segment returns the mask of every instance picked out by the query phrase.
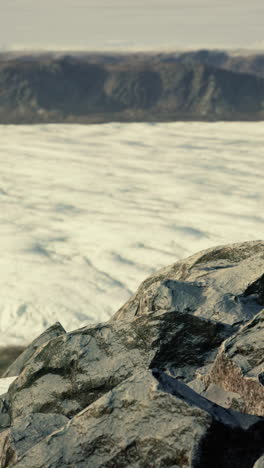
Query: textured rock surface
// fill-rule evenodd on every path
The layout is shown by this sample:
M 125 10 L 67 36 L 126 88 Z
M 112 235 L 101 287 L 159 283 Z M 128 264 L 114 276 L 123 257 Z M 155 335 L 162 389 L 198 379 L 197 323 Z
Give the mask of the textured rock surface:
M 133 376 L 99 399 L 78 415 L 68 424 L 43 440 L 26 453 L 15 466 L 33 468 L 55 468 L 63 466 L 94 467 L 115 467 L 128 466 L 135 467 L 200 466 L 207 466 L 217 457 L 219 467 L 245 468 L 260 454 L 260 442 L 255 445 L 255 437 L 251 437 L 252 427 L 259 425 L 257 431 L 260 439 L 264 443 L 264 420 L 244 416 L 244 422 L 237 420 L 235 414 L 230 414 L 200 397 L 186 386 L 176 380 L 159 373 L 154 378 L 149 371 L 141 371 Z M 202 446 L 209 437 L 217 424 L 218 436 L 225 436 L 225 441 L 221 448 L 211 446 L 211 450 L 204 458 L 201 452 Z M 238 447 L 245 459 L 238 465 L 234 456 Z M 240 437 L 247 438 L 247 448 L 241 449 L 239 445 Z M 236 436 L 229 440 L 227 436 L 236 431 Z
M 264 242 L 257 241 L 220 247 L 202 252 L 162 270 L 144 281 L 136 293 L 109 322 L 67 333 L 56 324 L 53 330 L 55 335 L 47 333 L 35 341 L 34 349 L 24 355 L 23 364 L 19 367 L 20 373 L 0 402 L 0 468 L 15 466 L 23 468 L 94 467 L 114 468 L 121 467 L 229 468 L 261 468 L 264 445 L 264 348 L 263 272 L 264 268 Z
M 185 312 L 220 322 L 230 324 L 248 321 L 263 308 L 261 294 L 249 293 L 249 287 L 262 277 L 264 266 L 264 241 L 252 241 L 209 249 L 194 255 L 183 261 L 178 262 L 157 272 L 143 282 L 136 293 L 115 315 L 112 320 L 131 319 L 136 316 L 159 310 L 167 311 L 175 309 L 181 312 Z
M 87 327 L 56 338 L 41 346 L 24 368 L 20 375 L 11 386 L 9 392 L 12 404 L 12 418 L 25 415 L 31 412 L 42 412 L 53 411 L 68 416 L 72 416 L 134 373 L 136 369 L 150 367 L 173 368 L 176 376 L 187 381 L 192 379 L 196 369 L 204 365 L 209 361 L 213 362 L 216 350 L 222 341 L 232 333 L 232 327 L 220 324 L 186 314 L 179 314 L 172 312 L 165 314 L 153 313 L 151 317 L 144 316 L 138 317 L 132 323 L 124 321 L 101 324 L 91 328 Z
M 12 363 L 8 369 L 4 372 L 3 377 L 9 377 L 16 376 L 19 374 L 26 363 L 33 355 L 38 347 L 44 343 L 47 342 L 54 337 L 56 337 L 66 333 L 64 329 L 61 324 L 57 322 L 46 330 L 38 337 L 25 349 L 23 353 L 19 355 L 17 359 Z
M 39 413 L 35 413 L 25 417 L 17 419 L 14 426 L 0 434 L 0 438 L 2 446 L 1 456 L 2 458 L 2 464 L 7 466 L 11 464 L 13 465 L 19 458 L 33 446 L 48 435 L 67 423 L 68 419 L 61 415 L 49 413 L 48 415 Z
M 223 343 L 217 356 L 214 364 L 208 376 L 205 376 L 206 383 L 215 383 L 224 390 L 234 392 L 240 397 L 240 409 L 245 413 L 264 415 L 264 318 L 264 309 L 254 317 L 255 318 L 245 325 L 235 335 L 228 339 Z

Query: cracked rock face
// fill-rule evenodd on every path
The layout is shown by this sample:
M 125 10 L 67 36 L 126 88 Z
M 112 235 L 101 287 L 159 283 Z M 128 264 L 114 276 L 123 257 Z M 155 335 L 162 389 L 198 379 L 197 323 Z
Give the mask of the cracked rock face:
M 185 385 L 159 372 L 153 375 L 148 371 L 140 371 L 116 387 L 73 418 L 70 422 L 34 446 L 23 455 L 15 466 L 33 468 L 58 468 L 62 466 L 95 467 L 120 467 L 124 466 L 139 467 L 161 467 L 174 466 L 185 467 L 192 466 L 197 468 L 207 466 L 217 457 L 222 461 L 220 466 L 244 468 L 254 461 L 259 452 L 256 448 L 251 432 L 255 430 L 264 443 L 264 421 L 244 416 L 244 429 L 236 419 L 236 415 L 226 414 L 224 409 L 218 408 L 192 391 Z M 214 430 L 215 425 L 219 435 L 226 439 L 224 443 L 224 452 L 214 444 L 205 456 L 203 453 L 203 445 Z M 244 460 L 241 465 L 236 464 L 235 454 L 238 447 L 244 456 Z M 247 439 L 247 449 L 239 448 L 240 437 Z M 232 444 L 228 443 L 228 438 L 233 436 Z
M 136 293 L 108 322 L 66 333 L 57 323 L 32 343 L 5 374 L 10 376 L 17 372 L 18 376 L 0 400 L 0 467 L 43 468 L 69 467 L 108 468 L 122 467 L 229 468 L 262 468 L 264 448 L 264 322 L 263 296 L 264 242 L 256 241 L 209 249 L 164 269 L 144 281 Z
M 30 448 L 36 444 L 46 436 L 58 429 L 67 423 L 68 419 L 64 416 L 50 413 L 49 414 L 35 413 L 22 418 L 18 418 L 15 425 L 11 426 L 9 430 L 6 430 L 0 434 L 1 456 L 2 466 L 11 466 L 15 464 L 19 458 L 21 458 Z
M 220 324 L 186 314 L 179 314 L 173 312 L 165 314 L 154 314 L 150 317 L 142 316 L 135 319 L 132 323 L 123 321 L 101 324 L 94 327 L 85 327 L 81 329 L 53 339 L 39 347 L 10 388 L 9 393 L 11 404 L 11 414 L 13 419 L 27 415 L 31 412 L 45 413 L 54 412 L 71 417 L 80 411 L 134 373 L 137 369 L 157 367 L 161 369 L 173 368 L 179 378 L 188 381 L 192 379 L 196 369 L 212 361 L 220 343 L 232 333 L 232 327 Z
M 242 327 L 235 335 L 224 341 L 215 360 L 214 364 L 208 376 L 204 377 L 206 382 L 216 384 L 224 390 L 234 392 L 240 397 L 240 409 L 244 412 L 252 414 L 258 414 L 264 416 L 264 387 L 263 382 L 264 360 L 264 308 L 255 318 Z
M 19 375 L 24 366 L 33 355 L 36 350 L 37 350 L 39 346 L 53 338 L 61 335 L 66 333 L 64 329 L 61 324 L 57 322 L 52 326 L 45 331 L 31 343 L 31 345 L 27 347 L 23 353 L 19 355 L 19 356 L 3 375 L 3 377 L 11 377 Z
M 176 310 L 228 324 L 234 324 L 238 322 L 246 322 L 252 318 L 262 309 L 263 293 L 264 288 L 263 283 L 264 241 L 253 241 L 213 248 L 194 255 L 183 261 L 178 262 L 157 272 L 143 282 L 136 293 L 114 316 L 112 320 L 132 319 L 136 316 L 160 310 L 166 311 Z

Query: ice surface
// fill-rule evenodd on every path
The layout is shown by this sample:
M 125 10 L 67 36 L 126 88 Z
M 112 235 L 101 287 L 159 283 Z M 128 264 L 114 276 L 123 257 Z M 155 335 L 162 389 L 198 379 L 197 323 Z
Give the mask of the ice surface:
M 0 224 L 1 258 L 0 292 L 0 345 L 27 343 L 58 319 L 68 331 L 88 323 L 106 320 L 126 301 L 142 280 L 158 268 L 168 265 L 199 250 L 220 244 L 263 238 L 264 203 L 263 174 L 264 138 L 263 123 L 149 123 L 89 125 L 0 126 Z

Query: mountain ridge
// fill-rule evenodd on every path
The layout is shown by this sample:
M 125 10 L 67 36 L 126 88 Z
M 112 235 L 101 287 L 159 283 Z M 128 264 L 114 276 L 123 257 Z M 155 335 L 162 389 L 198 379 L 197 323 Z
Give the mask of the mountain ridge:
M 208 121 L 225 120 L 236 121 L 241 120 L 258 121 L 264 119 L 264 78 L 256 76 L 216 67 L 191 58 L 172 61 L 159 59 L 150 61 L 124 60 L 119 62 L 95 63 L 91 60 L 69 55 L 57 58 L 47 57 L 30 59 L 22 57 L 0 62 L 0 124 L 59 123 L 93 123 L 117 121 L 168 121 L 187 120 Z

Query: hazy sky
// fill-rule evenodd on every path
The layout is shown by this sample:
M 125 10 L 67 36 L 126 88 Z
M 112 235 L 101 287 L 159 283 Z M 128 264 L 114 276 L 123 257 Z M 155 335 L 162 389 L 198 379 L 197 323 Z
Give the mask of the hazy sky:
M 264 0 L 258 0 L 0 0 L 0 48 L 60 48 L 115 49 L 163 49 L 203 47 L 258 48 L 264 48 Z

